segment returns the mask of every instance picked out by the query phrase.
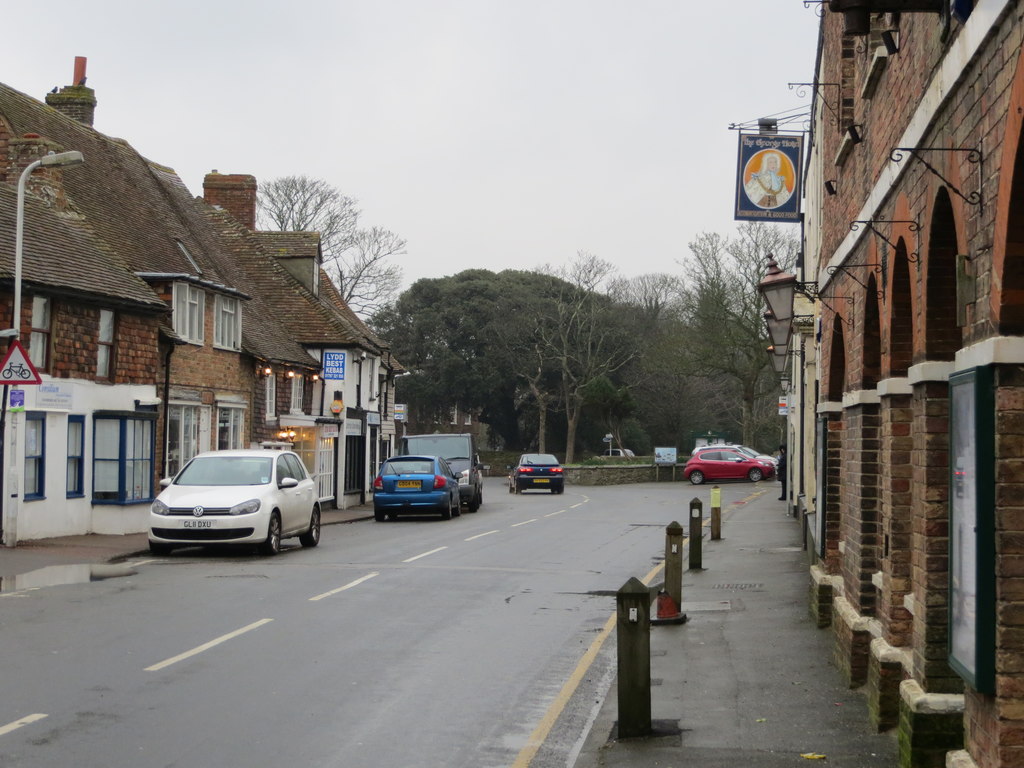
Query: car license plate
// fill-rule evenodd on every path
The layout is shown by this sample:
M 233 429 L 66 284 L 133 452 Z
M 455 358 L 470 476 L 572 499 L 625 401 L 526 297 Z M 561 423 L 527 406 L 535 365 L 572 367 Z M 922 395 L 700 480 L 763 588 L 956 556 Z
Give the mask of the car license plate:
M 535 478 L 534 481 L 536 483 L 548 483 L 551 481 L 547 478 Z
M 418 489 L 421 485 L 420 481 L 416 480 L 397 480 L 397 488 L 413 488 Z
M 185 520 L 183 523 L 183 528 L 190 529 L 215 528 L 215 520 Z

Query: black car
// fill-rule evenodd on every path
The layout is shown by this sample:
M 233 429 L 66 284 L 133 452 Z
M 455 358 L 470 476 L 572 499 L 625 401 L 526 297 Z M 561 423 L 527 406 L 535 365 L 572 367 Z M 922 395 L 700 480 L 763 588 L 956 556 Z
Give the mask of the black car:
M 545 454 L 532 453 L 522 455 L 517 465 L 512 468 L 509 478 L 509 493 L 518 493 L 531 488 L 549 490 L 553 493 L 561 494 L 564 490 L 564 477 L 563 470 L 557 458 L 551 454 Z

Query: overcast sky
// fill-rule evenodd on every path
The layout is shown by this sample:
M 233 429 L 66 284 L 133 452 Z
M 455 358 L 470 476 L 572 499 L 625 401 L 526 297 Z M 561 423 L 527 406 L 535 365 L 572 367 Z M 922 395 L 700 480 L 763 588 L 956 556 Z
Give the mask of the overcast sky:
M 613 263 L 622 276 L 679 271 L 678 261 L 699 232 L 731 234 L 737 135 L 728 125 L 807 107 L 809 98 L 786 84 L 812 80 L 819 17 L 800 0 L 182 0 L 167 4 L 120 0 L 4 3 L 0 81 L 41 100 L 53 87 L 71 84 L 75 55 L 88 57 L 88 84 L 97 94 L 96 129 L 125 139 L 147 158 L 174 168 L 197 196 L 206 172 L 248 173 L 263 181 L 290 174 L 322 178 L 359 201 L 362 225 L 387 227 L 409 242 L 401 261 L 406 283 L 476 267 L 495 270 L 565 264 L 581 249 Z

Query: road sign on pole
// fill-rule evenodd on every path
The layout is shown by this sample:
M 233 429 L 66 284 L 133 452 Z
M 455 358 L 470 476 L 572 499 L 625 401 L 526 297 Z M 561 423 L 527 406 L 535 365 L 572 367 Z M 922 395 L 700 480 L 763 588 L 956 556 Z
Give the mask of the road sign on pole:
M 5 357 L 0 365 L 0 383 L 27 385 L 38 385 L 42 383 L 41 377 L 31 362 L 25 349 L 17 339 L 13 339 Z

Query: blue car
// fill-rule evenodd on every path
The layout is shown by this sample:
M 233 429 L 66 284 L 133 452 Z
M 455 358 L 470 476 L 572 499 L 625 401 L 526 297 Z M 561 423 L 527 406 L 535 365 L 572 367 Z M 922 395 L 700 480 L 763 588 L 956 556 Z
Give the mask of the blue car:
M 373 498 L 375 521 L 382 522 L 388 518 L 395 518 L 400 514 L 439 514 L 444 521 L 460 515 L 459 480 L 445 459 L 437 456 L 409 455 L 392 456 L 383 462 L 373 484 L 374 494 Z

